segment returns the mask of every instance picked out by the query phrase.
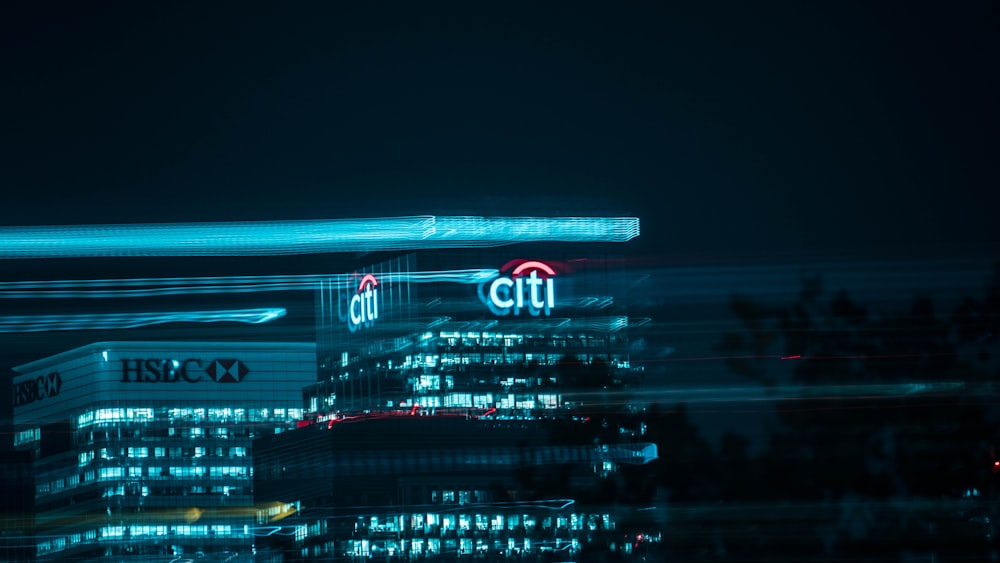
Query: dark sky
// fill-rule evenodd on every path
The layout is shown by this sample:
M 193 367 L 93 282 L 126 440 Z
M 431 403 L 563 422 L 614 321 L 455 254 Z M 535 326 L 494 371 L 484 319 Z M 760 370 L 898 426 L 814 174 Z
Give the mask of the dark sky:
M 526 215 L 639 215 L 643 233 L 626 251 L 654 255 L 654 265 L 749 264 L 791 260 L 1000 257 L 997 184 L 1000 120 L 1000 8 L 996 2 L 627 3 L 297 3 L 292 7 L 251 3 L 5 3 L 0 10 L 0 225 L 27 225 L 299 219 L 427 214 Z M 335 272 L 343 256 L 266 259 L 0 261 L 0 280 Z M 0 369 L 98 340 L 207 338 L 204 325 L 135 330 L 0 335 Z M 213 339 L 311 340 L 311 294 L 291 296 L 268 294 L 212 300 L 214 307 L 288 306 L 289 317 L 262 327 L 219 325 L 211 332 Z M 76 304 L 3 301 L 3 315 L 73 312 Z M 162 310 L 172 302 L 126 303 L 128 310 Z
M 696 3 L 692 6 L 565 3 L 440 5 L 387 2 L 358 11 L 344 3 L 269 5 L 19 3 L 2 7 L 2 128 L 0 224 L 42 224 L 331 218 L 453 212 L 478 214 L 629 213 L 643 219 L 642 250 L 693 255 L 871 251 L 919 253 L 928 248 L 993 250 L 1000 238 L 996 227 L 1000 24 L 996 2 L 925 3 Z

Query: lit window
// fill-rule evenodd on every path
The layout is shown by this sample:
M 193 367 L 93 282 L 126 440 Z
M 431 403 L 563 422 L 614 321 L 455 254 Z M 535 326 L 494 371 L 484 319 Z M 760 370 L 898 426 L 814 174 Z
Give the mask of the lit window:
M 15 434 L 14 445 L 17 446 L 40 440 L 40 428 L 31 428 L 33 429 L 23 430 Z
M 124 468 L 120 467 L 105 467 L 100 469 L 100 479 L 107 479 L 120 478 L 124 476 Z

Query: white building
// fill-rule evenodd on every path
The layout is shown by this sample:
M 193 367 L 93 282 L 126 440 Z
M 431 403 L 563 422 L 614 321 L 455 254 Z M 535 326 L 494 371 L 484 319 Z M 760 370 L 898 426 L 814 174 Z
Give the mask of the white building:
M 37 554 L 40 559 L 134 558 L 144 560 L 215 553 L 235 562 L 252 554 L 254 534 L 251 441 L 255 435 L 278 433 L 295 426 L 302 418 L 302 387 L 317 381 L 315 344 L 265 343 L 103 342 L 82 347 L 17 367 L 13 385 L 16 446 L 36 449 L 35 500 Z

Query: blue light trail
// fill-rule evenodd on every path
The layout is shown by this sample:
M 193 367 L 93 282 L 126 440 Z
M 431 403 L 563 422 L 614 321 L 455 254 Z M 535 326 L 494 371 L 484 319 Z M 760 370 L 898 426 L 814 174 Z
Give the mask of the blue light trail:
M 258 309 L 176 312 L 47 315 L 29 316 L 0 316 L 0 333 L 17 333 L 80 330 L 109 329 L 124 329 L 176 322 L 239 322 L 251 324 L 262 324 L 285 316 L 286 308 L 264 308 Z
M 311 274 L 303 275 L 230 276 L 224 277 L 139 278 L 127 279 L 65 280 L 48 280 L 0 282 L 0 298 L 105 298 L 148 297 L 168 295 L 245 293 L 272 291 L 315 290 L 320 282 L 340 288 L 350 287 L 357 284 L 355 274 Z M 470 269 L 464 270 L 389 273 L 383 274 L 383 283 L 436 283 L 443 282 L 467 284 L 476 284 L 496 278 L 499 274 L 497 269 Z
M 499 246 L 524 242 L 626 242 L 639 235 L 639 218 L 569 217 L 545 218 L 526 217 L 417 216 L 411 217 L 293 221 L 207 223 L 0 227 L 0 259 L 165 256 L 248 256 L 385 251 L 419 249 Z

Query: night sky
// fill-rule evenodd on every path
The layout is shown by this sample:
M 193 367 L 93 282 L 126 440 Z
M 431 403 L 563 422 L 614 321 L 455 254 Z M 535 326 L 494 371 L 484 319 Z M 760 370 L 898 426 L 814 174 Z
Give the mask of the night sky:
M 996 2 L 799 4 L 722 3 L 702 5 L 555 3 L 478 6 L 380 3 L 362 11 L 342 3 L 263 5 L 21 3 L 3 7 L 2 24 L 2 224 L 19 225 L 324 218 L 442 213 L 549 215 L 627 213 L 642 217 L 644 234 L 634 249 L 684 255 L 763 255 L 836 252 L 919 253 L 929 248 L 994 250 L 1000 235 L 995 227 L 1000 34 Z
M 969 560 L 1000 558 L 994 523 L 1000 516 L 1000 231 L 1000 1 L 797 2 L 5 2 L 0 7 L 0 226 L 326 219 L 420 215 L 543 216 L 638 216 L 643 234 L 625 245 L 572 246 L 567 251 L 611 256 L 644 271 L 615 272 L 629 287 L 630 361 L 643 370 L 641 401 L 662 456 L 651 469 L 658 499 L 705 514 L 736 499 L 755 509 L 736 519 L 728 546 L 748 545 L 744 560 L 771 558 L 815 521 L 812 506 L 840 504 L 844 516 L 807 533 L 841 535 L 839 552 L 822 536 L 829 560 L 869 549 L 854 541 L 862 507 L 936 507 L 980 498 L 991 510 L 900 516 L 900 560 L 912 560 L 938 542 Z M 178 323 L 132 330 L 91 330 L 0 334 L 0 454 L 12 445 L 11 368 L 93 342 L 122 340 L 273 341 L 315 342 L 314 293 L 307 291 L 254 294 L 76 300 L 0 298 L 0 316 L 284 307 L 288 316 L 263 325 Z M 386 256 L 332 254 L 277 257 L 0 260 L 0 283 L 29 280 L 342 273 Z M 718 529 L 685 528 L 672 516 L 665 533 L 684 561 L 686 540 L 700 557 L 723 544 Z M 872 508 L 870 530 L 894 520 Z M 774 511 L 780 527 L 758 527 L 761 516 Z M 886 396 L 867 395 L 870 383 L 887 384 Z M 787 511 L 787 499 L 808 500 L 801 512 Z M 960 534 L 945 525 L 961 519 Z
M 643 234 L 623 251 L 650 256 L 659 265 L 736 264 L 857 259 L 1000 257 L 1000 229 L 996 228 L 1000 78 L 1000 10 L 995 3 L 710 3 L 706 5 L 550 3 L 438 4 L 384 2 L 360 8 L 343 3 L 279 4 L 17 3 L 0 11 L 0 148 L 0 225 L 30 225 L 300 219 L 431 214 L 516 215 L 631 215 L 641 217 Z M 336 272 L 343 256 L 260 259 L 6 261 L 0 265 L 2 280 Z M 3 368 L 82 344 L 139 334 L 112 332 L 3 337 Z M 309 295 L 296 305 L 299 322 L 274 338 L 306 340 L 311 336 Z M 65 312 L 64 304 L 17 304 L 2 302 L 8 314 Z

